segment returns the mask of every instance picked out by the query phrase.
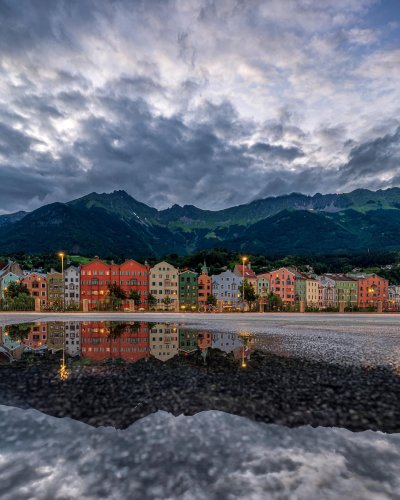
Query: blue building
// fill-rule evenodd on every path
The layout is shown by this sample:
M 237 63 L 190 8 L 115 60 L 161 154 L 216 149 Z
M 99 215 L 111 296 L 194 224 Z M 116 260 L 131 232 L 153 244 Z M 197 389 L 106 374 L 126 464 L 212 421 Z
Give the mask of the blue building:
M 240 291 L 239 289 L 242 283 L 242 277 L 239 277 L 229 270 L 217 275 L 212 275 L 212 290 L 217 299 L 218 306 L 226 309 L 234 307 L 239 307 L 241 304 L 240 295 Z

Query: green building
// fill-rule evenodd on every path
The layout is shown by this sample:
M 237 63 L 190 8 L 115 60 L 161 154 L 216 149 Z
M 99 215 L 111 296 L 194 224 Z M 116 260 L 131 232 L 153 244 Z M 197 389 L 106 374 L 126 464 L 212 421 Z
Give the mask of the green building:
M 331 279 L 335 282 L 335 286 L 336 304 L 339 304 L 339 302 L 344 302 L 345 306 L 357 306 L 358 300 L 358 284 L 357 280 L 347 276 L 339 274 L 325 274 L 325 276 Z
M 196 331 L 179 328 L 179 352 L 183 354 L 189 354 L 198 350 L 198 334 Z
M 187 270 L 179 273 L 179 307 L 181 311 L 194 311 L 198 309 L 198 275 L 195 271 Z
M 1 297 L 3 300 L 5 297 L 5 293 L 9 285 L 14 282 L 18 282 L 20 281 L 20 277 L 12 272 L 9 272 L 0 277 L 0 281 Z

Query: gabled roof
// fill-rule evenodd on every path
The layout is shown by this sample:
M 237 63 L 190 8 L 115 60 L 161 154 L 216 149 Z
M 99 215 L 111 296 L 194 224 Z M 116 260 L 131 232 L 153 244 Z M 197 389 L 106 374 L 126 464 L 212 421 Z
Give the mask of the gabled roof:
M 244 266 L 244 278 L 247 279 L 257 279 L 257 277 L 253 270 L 247 266 Z M 236 273 L 240 273 L 240 275 L 243 279 L 243 265 L 241 264 L 237 264 L 236 263 L 235 268 Z
M 356 282 L 357 280 L 349 276 L 342 274 L 335 274 L 327 273 L 323 276 L 325 276 L 335 281 L 343 281 Z

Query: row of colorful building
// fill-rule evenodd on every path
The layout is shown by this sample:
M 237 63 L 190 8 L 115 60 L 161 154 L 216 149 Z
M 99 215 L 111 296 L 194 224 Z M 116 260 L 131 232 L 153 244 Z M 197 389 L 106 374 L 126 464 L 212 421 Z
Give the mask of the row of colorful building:
M 204 311 L 209 309 L 208 298 L 212 294 L 216 300 L 216 307 L 221 311 L 233 310 L 244 306 L 241 296 L 244 279 L 253 287 L 262 311 L 269 302 L 271 292 L 279 297 L 283 306 L 292 307 L 301 304 L 306 307 L 320 309 L 337 308 L 342 303 L 345 307 L 374 308 L 380 304 L 384 309 L 395 310 L 400 309 L 400 286 L 390 286 L 387 280 L 375 274 L 325 274 L 318 276 L 313 273 L 304 273 L 292 267 L 284 267 L 265 273 L 256 275 L 249 264 L 237 264 L 233 270 L 227 270 L 217 275 L 210 276 L 205 262 L 199 273 L 189 269 L 180 270 L 167 262 L 163 261 L 150 268 L 147 262 L 143 264 L 131 259 L 119 264 L 105 262 L 95 257 L 92 261 L 79 267 L 70 266 L 65 269 L 63 274 L 54 270 L 45 274 L 38 271 L 23 271 L 15 262 L 8 262 L 0 271 L 0 288 L 3 299 L 10 282 L 19 281 L 26 285 L 31 296 L 39 300 L 42 308 L 60 305 L 66 308 L 73 307 L 82 308 L 84 304 L 89 311 L 107 303 L 111 286 L 118 286 L 125 294 L 127 303 L 134 291 L 136 295 L 136 308 L 147 310 L 151 307 L 157 310 L 184 311 Z

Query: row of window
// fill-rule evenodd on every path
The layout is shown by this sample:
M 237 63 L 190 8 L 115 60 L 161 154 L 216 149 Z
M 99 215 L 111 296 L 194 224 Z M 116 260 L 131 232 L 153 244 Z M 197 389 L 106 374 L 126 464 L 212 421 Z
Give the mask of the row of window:
M 114 285 L 120 284 L 118 285 L 123 286 L 147 286 L 149 282 L 133 279 L 135 280 L 120 281 L 119 283 L 115 280 L 111 283 Z M 106 280 L 108 281 L 98 280 L 93 279 L 91 280 L 83 280 L 81 281 L 81 285 L 110 285 L 110 281 Z
M 125 271 L 121 271 L 118 273 L 114 270 L 111 274 L 113 276 L 118 276 L 116 275 L 125 276 L 147 276 L 150 274 L 146 271 L 138 271 L 136 274 L 136 271 L 131 271 L 133 272 L 128 271 L 124 272 Z M 80 275 L 94 276 L 98 276 L 96 275 L 103 276 L 105 275 L 110 277 L 110 271 L 98 271 L 94 270 L 93 272 L 89 270 L 89 271 L 82 270 Z

